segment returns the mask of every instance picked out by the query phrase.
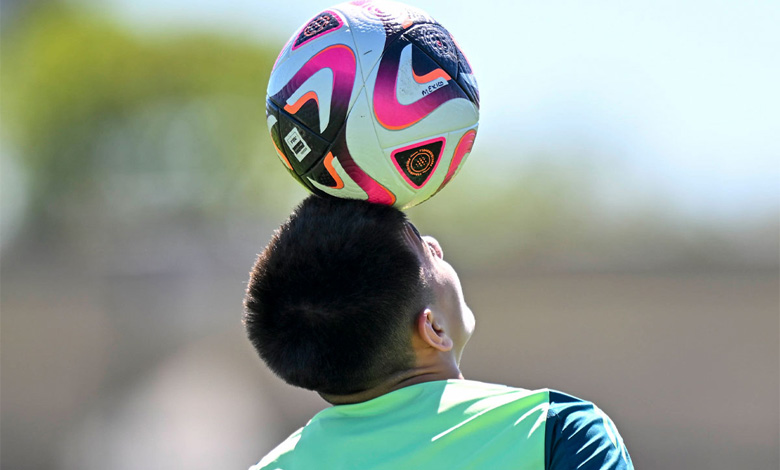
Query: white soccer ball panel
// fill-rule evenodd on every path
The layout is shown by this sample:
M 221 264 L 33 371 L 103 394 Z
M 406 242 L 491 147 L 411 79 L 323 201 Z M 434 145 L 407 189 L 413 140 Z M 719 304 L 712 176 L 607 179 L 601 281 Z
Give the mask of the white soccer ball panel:
M 326 10 L 337 16 L 341 24 L 338 28 L 316 37 L 296 48 L 294 39 L 286 46 L 287 52 L 274 69 L 269 80 L 267 95 L 272 97 L 280 92 L 286 87 L 291 86 L 290 82 L 303 68 L 314 72 L 328 68 L 332 74 L 355 74 L 349 103 L 350 107 L 356 98 L 356 92 L 363 88 L 363 77 L 368 73 L 363 71 L 358 48 L 354 41 L 349 22 L 338 12 L 331 10 Z M 321 81 L 316 83 L 317 87 L 311 87 L 312 83 L 307 81 L 306 89 L 301 85 L 295 90 L 290 90 L 301 96 L 310 91 L 317 93 L 319 103 L 323 104 L 326 98 L 331 98 L 334 90 L 334 81 L 326 82 Z M 352 51 L 352 58 L 346 60 L 334 59 L 338 54 L 329 53 L 325 50 L 337 45 L 344 45 Z M 302 28 L 292 37 L 297 38 Z M 281 106 L 291 103 L 276 103 Z M 319 55 L 325 51 L 325 55 Z
M 393 173 L 395 180 L 399 180 L 397 187 L 405 188 L 410 197 L 396 204 L 400 207 L 406 208 L 426 199 L 436 192 L 444 178 L 443 168 L 447 168 L 452 155 L 448 136 L 444 134 L 427 137 L 419 141 L 410 142 L 396 147 L 384 149 L 384 160 L 389 171 Z M 422 161 L 421 166 L 414 168 L 415 161 Z
M 363 81 L 367 80 L 371 72 L 378 62 L 383 53 L 386 40 L 386 34 L 384 25 L 376 16 L 364 13 L 365 9 L 351 4 L 350 2 L 336 6 L 333 10 L 338 11 L 346 20 L 349 25 L 349 29 L 352 35 L 356 53 L 361 65 L 361 78 Z
M 479 101 L 475 82 L 462 55 L 453 55 L 448 33 L 423 11 L 390 1 L 367 1 L 341 4 L 321 12 L 299 28 L 281 52 L 268 83 L 268 127 L 280 147 L 279 158 L 311 191 L 343 198 L 360 199 L 406 208 L 422 202 L 438 192 L 455 175 L 470 151 L 479 117 Z
M 404 188 L 401 176 L 396 174 L 393 168 L 385 158 L 374 131 L 372 114 L 365 91 L 362 90 L 353 106 L 346 123 L 346 140 L 348 149 L 353 160 L 366 174 L 389 190 L 398 198 L 400 194 L 396 194 L 396 188 Z
M 368 200 L 368 194 L 356 183 L 351 179 L 336 157 L 331 160 L 333 168 L 344 186 L 340 188 L 333 188 L 319 183 L 311 178 L 307 177 L 307 180 L 314 186 L 320 190 L 335 197 L 350 199 Z
M 479 112 L 472 102 L 466 99 L 455 98 L 444 103 L 418 122 L 404 129 L 398 130 L 387 129 L 374 119 L 374 127 L 378 140 L 383 148 L 394 147 L 408 142 L 422 139 L 428 136 L 444 134 L 454 130 L 475 126 L 479 119 Z M 448 86 L 458 86 L 452 84 Z
M 334 44 L 344 44 L 352 46 L 354 42 L 346 18 L 335 11 L 327 10 L 336 14 L 342 25 L 338 28 L 321 35 L 302 45 L 295 47 L 296 40 L 307 26 L 311 20 L 306 22 L 296 31 L 285 45 L 276 62 L 269 81 L 267 92 L 271 96 L 279 92 L 282 88 L 306 62 L 323 49 Z

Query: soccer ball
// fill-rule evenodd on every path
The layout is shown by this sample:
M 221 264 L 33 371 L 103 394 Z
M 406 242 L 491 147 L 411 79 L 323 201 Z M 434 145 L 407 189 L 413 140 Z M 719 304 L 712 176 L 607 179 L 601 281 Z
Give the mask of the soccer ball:
M 292 175 L 315 194 L 362 200 L 405 208 L 421 203 L 441 190 L 457 173 L 471 151 L 478 125 L 479 111 L 479 93 L 470 65 L 448 31 L 423 11 L 400 3 L 385 1 L 360 0 L 338 5 L 320 13 L 300 28 L 285 45 L 275 63 L 270 78 L 266 98 L 267 124 L 278 156 Z

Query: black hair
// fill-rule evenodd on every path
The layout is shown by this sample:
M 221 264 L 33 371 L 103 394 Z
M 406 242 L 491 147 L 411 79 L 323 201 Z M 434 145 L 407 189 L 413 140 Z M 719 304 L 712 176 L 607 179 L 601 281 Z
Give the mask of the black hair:
M 361 201 L 308 196 L 277 231 L 257 260 L 251 273 L 245 299 L 244 322 L 249 339 L 270 369 L 289 384 L 327 394 L 344 395 L 368 389 L 389 375 L 413 365 L 411 340 L 416 314 L 423 310 L 428 295 L 420 261 L 402 236 L 408 219 L 396 208 Z

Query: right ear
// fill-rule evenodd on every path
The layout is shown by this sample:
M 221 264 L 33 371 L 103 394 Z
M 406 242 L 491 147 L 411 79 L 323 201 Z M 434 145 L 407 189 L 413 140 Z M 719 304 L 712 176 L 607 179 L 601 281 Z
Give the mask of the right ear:
M 452 340 L 447 334 L 433 310 L 427 308 L 418 315 L 416 326 L 418 334 L 424 342 L 435 349 L 444 352 L 450 351 L 453 346 Z

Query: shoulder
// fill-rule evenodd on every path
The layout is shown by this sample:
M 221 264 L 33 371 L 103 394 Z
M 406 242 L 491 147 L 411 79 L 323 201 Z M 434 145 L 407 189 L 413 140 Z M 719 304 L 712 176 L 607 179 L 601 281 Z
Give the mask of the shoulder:
M 546 429 L 545 449 L 546 469 L 555 470 L 577 468 L 581 470 L 632 470 L 633 465 L 622 438 L 613 422 L 600 408 L 593 403 L 558 391 L 549 390 L 549 405 Z
M 249 468 L 249 470 L 269 470 L 282 468 L 283 462 L 292 452 L 300 439 L 303 428 L 300 428 L 292 434 L 285 440 L 277 446 L 255 465 Z

